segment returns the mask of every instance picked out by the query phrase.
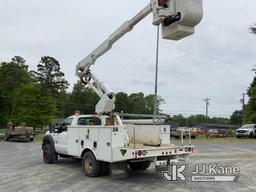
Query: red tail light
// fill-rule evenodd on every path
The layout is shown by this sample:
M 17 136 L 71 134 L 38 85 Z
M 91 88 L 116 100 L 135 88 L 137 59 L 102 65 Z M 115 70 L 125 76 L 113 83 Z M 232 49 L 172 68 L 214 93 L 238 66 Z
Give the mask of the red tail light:
M 139 157 L 140 156 L 142 155 L 142 151 L 138 151 L 137 153 Z
M 185 150 L 187 152 L 193 152 L 193 147 L 186 147 Z

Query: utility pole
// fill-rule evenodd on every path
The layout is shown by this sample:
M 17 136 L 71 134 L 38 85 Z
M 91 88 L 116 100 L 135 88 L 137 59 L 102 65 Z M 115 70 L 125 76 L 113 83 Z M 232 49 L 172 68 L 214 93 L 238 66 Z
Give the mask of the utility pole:
M 245 105 L 245 93 L 242 93 L 242 99 L 240 100 L 241 102 L 243 111 L 244 111 Z
M 202 100 L 206 103 L 206 121 L 208 118 L 208 108 L 210 104 L 209 101 L 212 100 L 206 97 L 206 98 Z
M 157 101 L 158 93 L 158 72 L 159 56 L 159 30 L 160 30 L 158 25 L 157 30 L 157 37 L 156 52 L 156 64 L 155 79 L 155 86 L 154 101 L 154 112 L 153 123 L 155 124 L 157 113 L 158 115 L 158 105 Z
M 242 118 L 244 121 L 245 113 L 245 93 L 242 93 L 242 99 L 240 99 L 240 101 L 242 104 Z

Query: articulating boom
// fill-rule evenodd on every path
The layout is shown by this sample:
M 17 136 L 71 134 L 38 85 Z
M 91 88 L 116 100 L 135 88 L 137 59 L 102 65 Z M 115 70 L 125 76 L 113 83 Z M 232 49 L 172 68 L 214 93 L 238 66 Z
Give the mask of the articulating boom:
M 130 20 L 127 21 L 122 25 L 106 40 L 76 66 L 76 75 L 79 76 L 82 82 L 87 85 L 87 84 L 102 98 L 96 106 L 96 113 L 99 114 L 107 113 L 111 112 L 114 108 L 115 97 L 113 93 L 109 92 L 96 78 L 90 71 L 90 67 L 95 63 L 97 59 L 111 49 L 113 44 L 121 38 L 127 33 L 133 29 L 133 27 L 151 13 L 153 13 L 153 24 L 159 26 L 161 23 L 162 27 L 162 38 L 166 39 L 175 40 L 179 40 L 188 36 L 194 33 L 194 28 L 201 20 L 203 15 L 202 0 L 150 0 L 150 4 L 146 7 Z M 93 80 L 94 83 L 90 82 Z

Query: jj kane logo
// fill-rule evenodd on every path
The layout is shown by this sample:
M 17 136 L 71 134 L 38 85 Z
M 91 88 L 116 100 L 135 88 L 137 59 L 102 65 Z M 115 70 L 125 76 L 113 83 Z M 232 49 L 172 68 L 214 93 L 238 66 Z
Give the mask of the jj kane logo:
M 162 172 L 162 176 L 165 181 L 170 182 L 189 182 L 187 181 L 196 182 L 233 182 L 238 181 L 239 177 L 240 169 L 239 167 L 223 166 L 219 166 L 216 164 L 195 164 L 195 165 L 192 169 L 188 169 L 188 165 L 184 164 L 172 164 L 168 166 L 168 170 Z

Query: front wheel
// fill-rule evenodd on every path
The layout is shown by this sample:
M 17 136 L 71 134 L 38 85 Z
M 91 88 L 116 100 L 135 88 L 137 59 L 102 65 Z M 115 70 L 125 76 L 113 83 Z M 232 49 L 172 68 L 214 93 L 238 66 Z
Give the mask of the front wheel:
M 52 148 L 50 144 L 46 144 L 43 149 L 43 159 L 45 163 L 49 164 L 53 164 L 54 162 L 54 153 Z
M 83 162 L 82 162 L 84 174 L 89 177 L 95 177 L 99 176 L 100 172 L 101 164 L 100 166 L 100 161 L 96 160 L 95 156 L 94 155 L 91 151 L 89 151 L 85 153 L 83 158 Z

